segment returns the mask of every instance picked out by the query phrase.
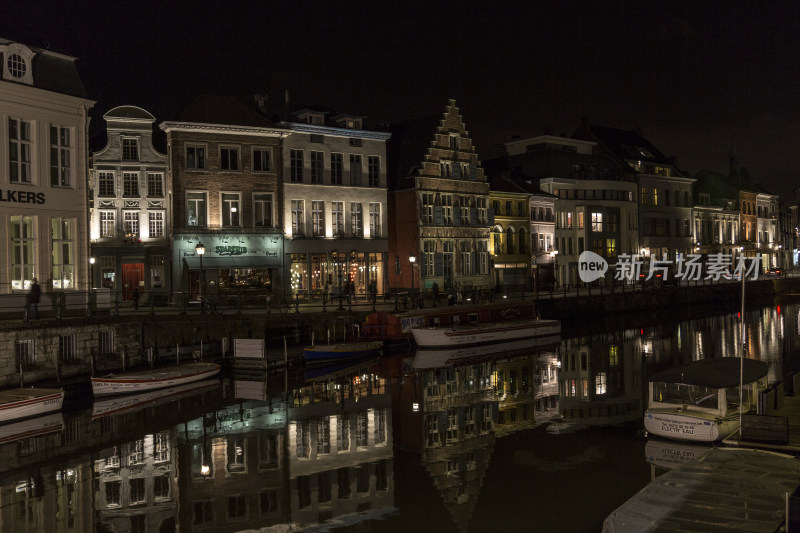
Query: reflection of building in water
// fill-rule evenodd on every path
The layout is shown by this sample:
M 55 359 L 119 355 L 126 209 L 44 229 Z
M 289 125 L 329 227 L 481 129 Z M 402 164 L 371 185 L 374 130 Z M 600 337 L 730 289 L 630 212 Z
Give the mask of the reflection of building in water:
M 174 480 L 177 474 L 173 446 L 176 437 L 170 430 L 146 435 L 139 439 L 103 450 L 94 462 L 94 474 L 96 478 L 95 506 L 98 524 L 102 524 L 106 529 L 120 533 L 146 531 L 173 531 L 176 527 L 176 506 Z
M 563 417 L 589 424 L 611 424 L 638 419 L 643 414 L 642 395 L 642 353 L 640 340 L 621 332 L 570 339 L 563 341 L 561 355 L 561 396 L 559 408 Z
M 402 374 L 393 393 L 394 409 L 398 431 L 396 443 L 405 449 L 421 452 L 421 462 L 429 473 L 447 508 L 454 521 L 464 527 L 468 524 L 490 459 L 495 439 L 494 432 L 498 411 L 497 397 L 493 385 L 494 361 L 489 360 Z
M 192 420 L 178 426 L 180 462 L 180 512 L 179 519 L 183 531 L 202 531 L 227 532 L 288 522 L 288 494 L 286 488 L 285 435 L 286 413 L 285 404 L 268 402 L 246 402 L 205 413 L 203 417 Z
M 336 380 L 314 382 L 295 392 L 290 409 L 287 435 L 291 494 L 290 513 L 292 523 L 302 526 L 331 521 L 347 523 L 357 519 L 356 513 L 365 513 L 365 517 L 374 516 L 394 511 L 393 454 L 391 404 L 385 379 L 365 371 L 361 374 Z
M 519 357 L 497 361 L 493 378 L 493 382 L 499 405 L 499 411 L 496 426 L 497 436 L 501 437 L 507 433 L 533 426 L 558 415 L 558 358 L 553 352 Z

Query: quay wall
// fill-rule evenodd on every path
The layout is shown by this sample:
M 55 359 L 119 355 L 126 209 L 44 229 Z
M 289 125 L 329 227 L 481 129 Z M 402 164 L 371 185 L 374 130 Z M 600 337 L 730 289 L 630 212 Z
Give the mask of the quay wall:
M 0 323 L 0 388 L 39 383 L 52 384 L 87 383 L 89 376 L 158 363 L 185 361 L 190 358 L 223 359 L 232 355 L 233 338 L 266 338 L 267 359 L 283 361 L 284 337 L 293 359 L 297 361 L 304 345 L 312 343 L 342 342 L 345 336 L 353 337 L 372 309 L 274 313 L 258 311 L 233 312 L 209 315 L 195 314 L 152 314 L 148 313 L 75 317 L 26 322 L 8 321 Z M 693 311 L 711 314 L 737 311 L 741 304 L 741 285 L 736 283 L 657 288 L 643 290 L 588 293 L 587 289 L 565 294 L 538 294 L 537 308 L 541 317 L 563 320 L 565 336 L 581 334 L 589 328 L 599 331 L 612 330 L 633 319 L 642 324 L 655 323 L 667 313 L 674 318 L 691 319 Z M 747 282 L 746 299 L 748 308 L 763 307 L 783 298 L 800 297 L 800 277 Z

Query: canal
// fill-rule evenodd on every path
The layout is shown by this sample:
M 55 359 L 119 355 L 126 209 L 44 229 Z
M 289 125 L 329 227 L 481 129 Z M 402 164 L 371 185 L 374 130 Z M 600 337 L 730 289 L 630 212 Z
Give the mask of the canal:
M 800 367 L 797 355 L 800 304 L 786 302 L 747 312 L 744 344 L 741 337 L 738 313 L 699 313 L 690 320 L 674 316 L 636 316 L 616 321 L 617 326 L 566 323 L 564 340 L 536 345 L 498 345 L 462 353 L 398 353 L 341 367 L 293 370 L 287 374 L 231 373 L 220 382 L 196 384 L 155 394 L 114 398 L 93 403 L 89 389 L 68 396 L 64 412 L 0 427 L 0 531 L 148 532 L 331 531 L 497 531 L 600 532 L 604 518 L 658 475 L 702 450 L 649 441 L 640 425 L 648 374 L 696 359 L 738 355 L 743 343 L 747 356 L 769 362 L 771 384 L 783 381 Z

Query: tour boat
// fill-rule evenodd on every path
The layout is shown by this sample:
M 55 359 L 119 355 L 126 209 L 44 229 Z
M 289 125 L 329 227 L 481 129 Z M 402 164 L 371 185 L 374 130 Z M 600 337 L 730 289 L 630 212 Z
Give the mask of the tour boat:
M 167 388 L 137 392 L 118 397 L 114 397 L 94 402 L 92 415 L 93 419 L 107 416 L 136 411 L 146 407 L 151 407 L 173 402 L 199 393 L 209 391 L 219 386 L 219 380 L 205 380 L 207 381 L 194 382 Z
M 556 320 L 522 320 L 489 324 L 480 324 L 458 325 L 426 327 L 414 327 L 411 331 L 418 348 L 431 349 L 461 347 L 510 341 L 530 338 L 560 335 L 561 331 L 561 322 Z
M 471 362 L 485 360 L 499 357 L 510 358 L 556 349 L 561 341 L 561 334 L 533 338 L 494 343 L 487 346 L 483 345 L 440 349 L 419 349 L 414 353 L 413 368 L 416 370 L 437 368 L 462 364 L 467 361 Z
M 208 362 L 199 362 L 118 374 L 110 374 L 103 377 L 91 378 L 92 388 L 94 396 L 131 393 L 176 386 L 201 380 L 217 375 L 221 369 L 219 364 Z
M 29 387 L 0 391 L 0 423 L 36 416 L 53 411 L 61 410 L 65 392 L 61 389 Z
M 317 345 L 306 347 L 303 352 L 306 363 L 321 363 L 366 357 L 377 354 L 384 344 L 379 341 L 366 341 L 345 344 L 327 345 Z
M 657 373 L 649 379 L 649 403 L 644 415 L 644 426 L 649 434 L 676 440 L 714 442 L 727 437 L 739 429 L 740 424 L 739 385 L 744 383 L 741 411 L 746 413 L 756 408 L 759 392 L 768 388 L 767 378 L 768 364 L 762 361 L 735 357 L 725 357 L 697 361 L 685 366 L 668 369 Z

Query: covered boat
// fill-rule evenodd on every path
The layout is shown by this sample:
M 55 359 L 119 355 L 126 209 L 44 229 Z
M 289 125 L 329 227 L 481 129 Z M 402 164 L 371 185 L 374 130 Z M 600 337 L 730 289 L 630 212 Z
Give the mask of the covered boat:
M 218 374 L 220 370 L 220 365 L 210 362 L 199 362 L 118 374 L 111 374 L 103 377 L 91 378 L 92 388 L 94 396 L 131 393 L 176 386 L 209 378 Z
M 317 345 L 306 347 L 303 352 L 306 363 L 325 363 L 359 358 L 372 356 L 378 354 L 379 350 L 383 347 L 383 343 L 379 341 L 367 341 L 365 342 L 357 342 L 345 344 L 325 345 Z
M 664 370 L 653 375 L 649 380 L 648 407 L 644 415 L 644 426 L 648 433 L 672 439 L 692 441 L 713 442 L 727 437 L 739 429 L 740 421 L 739 386 L 741 381 L 744 385 L 741 409 L 744 413 L 754 410 L 757 404 L 758 392 L 766 389 L 768 365 L 762 361 L 729 357 L 697 361 L 685 366 Z
M 19 388 L 0 391 L 0 423 L 36 416 L 46 413 L 60 410 L 63 404 L 64 391 L 61 389 L 29 387 L 31 388 Z
M 560 335 L 561 331 L 561 322 L 556 320 L 545 320 L 533 319 L 487 324 L 454 325 L 443 327 L 415 327 L 411 331 L 418 348 L 427 349 L 451 348 L 472 346 L 517 340 Z

